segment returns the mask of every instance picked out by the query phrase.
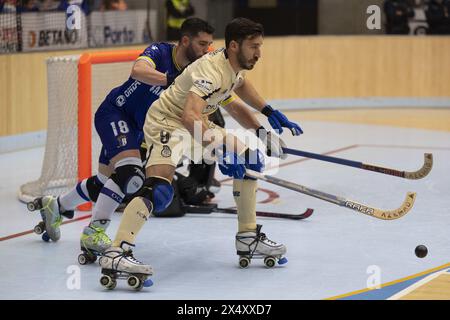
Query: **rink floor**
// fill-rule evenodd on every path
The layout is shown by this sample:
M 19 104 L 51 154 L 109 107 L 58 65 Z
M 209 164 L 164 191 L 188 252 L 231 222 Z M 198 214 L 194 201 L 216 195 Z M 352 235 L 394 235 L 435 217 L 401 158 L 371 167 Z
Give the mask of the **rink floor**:
M 225 214 L 192 214 L 179 218 L 154 218 L 149 220 L 138 236 L 135 256 L 140 260 L 152 264 L 155 270 L 154 286 L 135 293 L 122 280 L 113 292 L 106 291 L 99 285 L 100 271 L 98 264 L 79 266 L 77 262 L 80 232 L 89 220 L 85 219 L 62 225 L 62 239 L 56 243 L 45 243 L 35 234 L 19 234 L 31 230 L 39 220 L 39 214 L 28 212 L 25 205 L 17 200 L 17 192 L 21 184 L 39 177 L 44 151 L 43 147 L 0 155 L 0 199 L 2 206 L 0 213 L 0 299 L 276 299 L 323 299 L 361 290 L 374 283 L 374 277 L 384 284 L 450 263 L 450 175 L 450 132 L 378 125 L 306 120 L 301 122 L 305 134 L 297 138 L 291 137 L 287 132 L 282 136 L 290 147 L 402 170 L 417 170 L 422 164 L 425 151 L 434 154 L 434 166 L 429 176 L 421 180 L 407 180 L 319 161 L 290 156 L 282 164 L 275 176 L 322 191 L 381 208 L 394 209 L 400 205 L 408 191 L 418 192 L 415 206 L 408 215 L 396 221 L 381 221 L 329 203 L 262 182 L 260 187 L 269 191 L 258 191 L 258 202 L 267 202 L 256 205 L 258 210 L 297 213 L 309 208 L 316 210 L 309 219 L 298 221 L 269 218 L 258 219 L 268 237 L 287 245 L 289 264 L 271 269 L 265 268 L 262 261 L 256 259 L 247 270 L 239 269 L 234 246 L 234 237 L 237 227 L 236 216 Z M 216 200 L 221 207 L 233 206 L 230 181 L 224 183 Z M 415 256 L 414 249 L 419 244 L 427 245 L 429 252 L 423 260 Z M 113 237 L 120 221 L 120 213 L 115 213 L 108 233 Z M 80 287 L 73 287 L 73 278 L 79 275 Z M 85 216 L 90 212 L 77 212 L 77 217 Z

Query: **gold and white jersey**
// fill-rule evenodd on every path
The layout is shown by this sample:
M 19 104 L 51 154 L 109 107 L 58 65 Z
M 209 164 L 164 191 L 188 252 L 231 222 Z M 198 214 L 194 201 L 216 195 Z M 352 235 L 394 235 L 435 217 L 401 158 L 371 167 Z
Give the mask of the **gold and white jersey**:
M 172 118 L 180 120 L 183 113 L 186 98 L 189 92 L 195 93 L 207 102 L 207 104 L 202 113 L 206 116 L 216 111 L 219 106 L 223 106 L 231 103 L 234 99 L 232 92 L 243 83 L 245 72 L 243 70 L 237 73 L 233 69 L 227 57 L 226 50 L 223 48 L 205 55 L 186 67 L 182 73 L 175 80 L 173 84 L 162 93 L 159 99 L 154 102 L 148 112 L 158 112 Z

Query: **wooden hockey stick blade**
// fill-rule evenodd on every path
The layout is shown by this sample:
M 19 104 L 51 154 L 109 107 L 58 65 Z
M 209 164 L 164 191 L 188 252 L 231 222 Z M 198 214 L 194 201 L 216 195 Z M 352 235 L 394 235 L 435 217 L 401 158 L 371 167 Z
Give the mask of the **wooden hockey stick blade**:
M 308 218 L 313 214 L 314 210 L 310 208 L 308 208 L 305 212 L 298 214 L 297 214 L 280 213 L 276 212 L 256 211 L 256 215 L 264 217 L 281 218 L 295 220 L 302 220 Z M 237 209 L 233 208 L 217 208 L 212 211 L 215 212 L 222 213 L 237 214 Z
M 265 175 L 255 171 L 247 169 L 246 171 L 246 175 L 261 180 L 310 196 L 344 207 L 383 220 L 392 220 L 397 219 L 407 214 L 413 206 L 415 200 L 416 194 L 412 192 L 408 192 L 405 200 L 401 206 L 394 210 L 384 210 L 368 206 L 354 201 L 313 189 L 291 182 L 267 175 Z
M 379 219 L 386 220 L 394 220 L 402 217 L 410 211 L 414 204 L 416 196 L 416 193 L 412 192 L 408 192 L 402 204 L 399 208 L 392 210 L 385 210 L 371 207 L 349 200 L 345 200 L 345 204 L 344 206 L 348 208 Z
M 433 166 L 433 155 L 429 153 L 424 153 L 424 162 L 421 168 L 415 171 L 400 171 L 393 169 L 361 163 L 361 168 L 367 170 L 368 170 L 385 174 L 401 177 L 408 179 L 415 180 L 421 179 L 428 175 L 431 170 Z

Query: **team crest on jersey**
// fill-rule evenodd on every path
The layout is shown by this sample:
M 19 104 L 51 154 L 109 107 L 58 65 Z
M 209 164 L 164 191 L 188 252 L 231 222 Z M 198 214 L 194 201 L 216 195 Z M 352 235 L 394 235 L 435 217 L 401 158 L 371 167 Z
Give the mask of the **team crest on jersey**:
M 169 146 L 165 145 L 164 145 L 161 151 L 161 156 L 166 158 L 171 157 L 171 150 Z
M 207 80 L 199 79 L 194 81 L 194 85 L 198 88 L 203 91 L 207 91 L 208 93 L 213 91 L 212 84 L 213 83 Z
M 160 139 L 161 143 L 165 144 L 169 141 L 170 137 L 170 133 L 166 131 L 162 130 L 161 132 L 160 130 Z
M 124 95 L 121 95 L 117 97 L 116 100 L 116 104 L 118 107 L 122 107 L 126 102 L 126 99 Z
M 118 148 L 119 148 L 123 147 L 127 145 L 127 137 L 124 135 L 120 135 L 117 137 L 118 143 Z

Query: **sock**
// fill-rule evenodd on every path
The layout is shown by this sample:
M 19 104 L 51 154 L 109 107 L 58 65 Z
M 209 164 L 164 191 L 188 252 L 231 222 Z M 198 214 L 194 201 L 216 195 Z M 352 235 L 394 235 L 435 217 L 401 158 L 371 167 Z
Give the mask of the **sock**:
M 128 244 L 134 245 L 136 237 L 142 227 L 145 223 L 153 210 L 153 206 L 150 201 L 142 197 L 135 197 L 127 206 L 124 211 L 121 222 L 114 241 L 113 242 L 112 247 L 120 247 L 124 241 Z
M 120 188 L 112 179 L 108 179 L 101 190 L 96 203 L 95 203 L 92 214 L 91 222 L 98 220 L 111 220 L 111 216 L 122 202 L 125 195 Z
M 256 197 L 257 181 L 249 179 L 233 179 L 233 194 L 237 208 L 238 220 L 238 232 L 256 231 Z
M 62 212 L 70 210 L 74 210 L 80 205 L 91 201 L 87 188 L 86 184 L 88 179 L 84 179 L 76 185 L 73 189 L 59 197 L 59 203 L 61 207 L 60 210 Z M 109 179 L 107 177 L 99 173 L 95 177 L 103 184 Z

